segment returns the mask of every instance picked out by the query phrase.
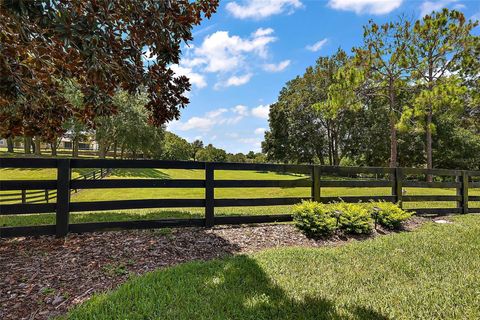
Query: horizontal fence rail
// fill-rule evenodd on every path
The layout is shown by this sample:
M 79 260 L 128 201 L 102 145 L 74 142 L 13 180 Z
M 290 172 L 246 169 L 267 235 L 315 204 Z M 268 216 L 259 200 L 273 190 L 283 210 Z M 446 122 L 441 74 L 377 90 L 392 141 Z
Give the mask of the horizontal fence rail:
M 416 214 L 433 214 L 480 213 L 480 208 L 469 208 L 469 201 L 480 201 L 480 196 L 469 196 L 469 188 L 480 188 L 480 171 L 433 169 L 366 167 L 347 167 L 302 165 L 231 163 L 216 163 L 184 161 L 135 160 L 77 159 L 44 159 L 0 158 L 0 168 L 57 168 L 57 176 L 56 180 L 4 180 L 0 178 L 0 215 L 18 215 L 55 213 L 56 224 L 44 226 L 0 227 L 0 237 L 50 235 L 64 236 L 70 232 L 76 233 L 98 231 L 133 229 L 145 229 L 165 227 L 200 226 L 210 227 L 221 224 L 236 224 L 292 221 L 292 214 L 286 214 L 239 216 L 215 216 L 215 208 L 230 207 L 280 206 L 297 204 L 303 200 L 312 200 L 324 203 L 343 201 L 352 203 L 374 201 L 384 201 L 402 204 L 409 202 L 423 203 L 428 201 L 457 203 L 456 208 L 424 208 L 414 209 Z M 160 199 L 71 202 L 71 193 L 76 190 L 85 189 L 116 189 L 118 188 L 195 188 L 204 189 L 205 195 L 200 199 Z M 204 218 L 123 221 L 80 223 L 70 223 L 69 218 L 70 212 L 157 208 L 198 208 L 205 208 Z M 104 179 L 112 170 L 119 168 L 136 168 L 204 170 L 205 175 L 203 179 Z M 311 195 L 307 197 L 265 198 L 215 198 L 215 190 L 224 188 L 311 188 Z M 298 179 L 288 180 L 221 180 L 215 178 L 215 172 L 220 170 L 229 171 L 236 170 L 298 174 Z M 322 188 L 387 188 L 391 190 L 388 195 L 345 196 L 322 196 Z M 405 188 L 450 188 L 456 190 L 456 195 L 410 195 L 405 192 Z M 72 169 L 99 168 L 72 180 Z M 17 194 L 11 192 L 22 191 L 21 203 L 3 204 L 8 201 L 18 200 Z M 426 176 L 435 176 L 434 181 L 427 181 Z M 56 203 L 48 203 L 52 198 L 56 198 Z

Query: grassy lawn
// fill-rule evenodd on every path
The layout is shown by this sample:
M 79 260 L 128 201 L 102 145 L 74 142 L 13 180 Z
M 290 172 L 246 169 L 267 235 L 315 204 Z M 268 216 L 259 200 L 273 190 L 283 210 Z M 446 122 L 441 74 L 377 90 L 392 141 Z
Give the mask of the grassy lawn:
M 113 292 L 96 296 L 69 313 L 67 319 L 298 319 L 480 319 L 480 254 L 480 215 L 455 216 L 453 224 L 442 225 L 430 223 L 413 232 L 399 233 L 337 247 L 313 248 L 289 248 L 273 249 L 246 256 L 238 256 L 206 262 L 194 262 L 156 271 L 140 277 L 133 278 Z
M 77 193 L 72 194 L 71 202 L 117 200 L 150 199 L 204 199 L 204 189 L 189 189 L 185 188 L 173 189 L 151 188 L 139 189 L 125 188 L 121 189 L 81 190 Z M 101 221 L 117 221 L 147 219 L 203 217 L 204 208 L 181 208 L 176 210 L 166 209 L 149 209 L 121 210 L 101 212 L 75 213 L 71 214 L 71 223 Z M 310 188 L 223 188 L 215 190 L 215 198 L 254 198 L 309 197 L 311 193 Z M 107 179 L 204 179 L 204 170 L 155 169 L 116 169 Z M 304 179 L 309 177 L 296 174 L 285 174 L 270 172 L 242 171 L 224 171 L 220 170 L 215 172 L 215 179 L 281 180 Z M 56 169 L 0 169 L 0 180 L 17 179 L 27 179 L 31 180 L 48 179 L 56 179 Z M 216 215 L 291 214 L 291 206 L 273 206 L 271 207 L 250 207 L 216 208 Z M 322 196 L 350 196 L 391 195 L 391 188 L 345 188 L 321 188 Z M 0 225 L 16 226 L 25 225 L 52 224 L 55 220 L 54 214 L 43 214 L 39 215 L 0 216 Z M 455 189 L 406 188 L 407 195 L 455 195 Z M 403 204 L 405 208 L 429 208 L 456 207 L 456 202 L 411 202 Z M 81 174 L 94 170 L 88 169 L 73 170 L 72 177 L 77 177 Z M 470 195 L 480 195 L 480 189 L 470 189 Z M 480 203 L 470 203 L 471 207 L 479 207 Z M 20 193 L 16 191 L 5 191 L 4 194 Z M 1 203 L 4 204 L 15 203 L 15 201 Z

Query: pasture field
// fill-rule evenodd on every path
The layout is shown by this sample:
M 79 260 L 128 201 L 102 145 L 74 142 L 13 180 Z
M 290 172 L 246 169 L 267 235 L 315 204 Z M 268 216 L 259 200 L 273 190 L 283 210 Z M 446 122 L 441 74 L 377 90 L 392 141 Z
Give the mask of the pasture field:
M 122 189 L 85 189 L 72 194 L 71 202 L 147 199 L 204 199 L 204 189 L 198 188 L 147 188 L 141 189 L 126 188 Z M 71 223 L 150 219 L 173 218 L 202 217 L 204 213 L 204 208 L 182 208 L 178 209 L 143 209 L 71 213 Z M 308 197 L 312 194 L 310 188 L 297 187 L 299 188 L 219 188 L 215 190 L 215 199 L 236 198 L 257 198 Z M 204 179 L 204 170 L 166 169 L 116 169 L 105 179 Z M 215 174 L 215 179 L 224 180 L 283 180 L 308 179 L 308 177 L 298 174 L 286 174 L 270 172 L 244 171 L 229 171 L 217 170 Z M 0 180 L 29 180 L 56 179 L 56 169 L 11 169 L 0 169 Z M 247 207 L 215 208 L 215 215 L 227 215 L 284 214 L 291 212 L 291 206 L 272 206 L 270 207 Z M 0 226 L 10 226 L 52 224 L 55 220 L 54 214 L 33 214 L 29 215 L 20 215 L 0 216 Z M 391 195 L 391 188 L 348 188 L 344 187 L 334 188 L 321 188 L 322 196 L 346 196 Z M 455 189 L 433 188 L 405 188 L 407 195 L 455 195 Z M 408 202 L 404 203 L 404 208 L 426 208 L 455 207 L 456 202 Z M 72 169 L 72 179 L 95 169 Z M 470 196 L 480 195 L 480 189 L 470 189 Z M 470 207 L 480 207 L 480 203 L 471 202 Z M 17 201 L 3 201 L 2 204 L 19 203 Z M 11 194 L 15 191 L 4 191 L 3 194 L 7 193 Z

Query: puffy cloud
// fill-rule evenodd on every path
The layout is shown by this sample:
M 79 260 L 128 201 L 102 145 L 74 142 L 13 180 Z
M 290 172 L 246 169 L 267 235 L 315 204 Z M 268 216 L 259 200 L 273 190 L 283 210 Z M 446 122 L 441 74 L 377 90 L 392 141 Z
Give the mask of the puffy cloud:
M 171 131 L 177 129 L 182 131 L 186 131 L 194 129 L 202 131 L 210 131 L 215 124 L 215 120 L 205 117 L 192 117 L 185 122 L 177 121 L 170 122 L 167 126 L 167 130 Z
M 234 86 L 240 86 L 249 82 L 252 76 L 252 74 L 244 74 L 246 75 L 238 76 L 233 76 L 227 79 L 227 80 L 224 84 L 225 87 Z
M 244 106 L 237 106 L 229 110 L 225 108 L 221 108 L 210 111 L 206 113 L 202 116 L 195 116 L 190 118 L 186 121 L 173 121 L 167 124 L 167 130 L 172 131 L 185 131 L 196 130 L 202 132 L 206 132 L 212 130 L 214 126 L 223 125 L 231 125 L 236 124 L 244 118 L 248 109 L 244 110 L 243 109 Z
M 348 11 L 352 11 L 358 14 L 366 13 L 378 15 L 390 13 L 392 11 L 400 7 L 403 1 L 404 0 L 331 0 L 328 2 L 328 6 L 334 9 Z
M 278 72 L 282 71 L 289 66 L 291 61 L 289 60 L 285 60 L 277 64 L 265 64 L 263 67 L 265 71 L 272 72 Z
M 244 0 L 240 2 L 235 1 L 227 3 L 226 8 L 234 17 L 242 19 L 252 18 L 253 19 L 261 19 L 280 14 L 284 12 L 293 13 L 297 9 L 302 7 L 302 4 L 300 0 Z
M 306 46 L 306 49 L 313 52 L 316 52 L 323 48 L 324 46 L 328 41 L 328 39 L 326 38 L 323 39 L 311 45 Z
M 194 49 L 195 59 L 191 60 L 199 64 L 205 64 L 205 71 L 210 72 L 224 72 L 238 70 L 244 63 L 246 59 L 246 54 L 253 54 L 265 59 L 268 52 L 268 45 L 277 39 L 272 36 L 273 29 L 265 29 L 259 28 L 249 37 L 243 38 L 236 35 L 230 36 L 229 31 L 218 31 L 206 37 L 200 46 Z
M 184 67 L 177 65 L 172 65 L 171 68 L 177 75 L 182 76 L 182 75 L 187 77 L 190 79 L 190 83 L 195 86 L 199 88 L 203 88 L 207 86 L 207 83 L 203 75 L 200 74 L 193 71 L 192 68 Z
M 266 129 L 264 128 L 259 128 L 255 129 L 254 133 L 257 135 L 263 135 L 265 133 Z
M 268 119 L 269 111 L 269 105 L 260 105 L 252 109 L 252 115 L 256 117 L 264 119 Z
M 231 109 L 232 111 L 233 112 L 242 116 L 247 116 L 248 114 L 248 107 L 247 107 L 243 105 L 237 105 Z

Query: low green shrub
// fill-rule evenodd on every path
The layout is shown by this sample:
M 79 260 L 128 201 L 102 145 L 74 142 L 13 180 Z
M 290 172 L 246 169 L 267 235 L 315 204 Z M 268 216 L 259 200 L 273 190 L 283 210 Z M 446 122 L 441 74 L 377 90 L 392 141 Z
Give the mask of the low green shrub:
M 367 234 L 372 232 L 374 221 L 380 225 L 389 229 L 400 229 L 402 222 L 410 218 L 413 213 L 401 209 L 398 205 L 385 202 L 357 203 L 344 203 L 344 202 L 328 204 L 324 204 L 311 201 L 305 201 L 294 207 L 294 212 L 293 216 L 296 227 L 308 236 L 315 237 L 329 235 L 338 230 L 351 234 Z
M 340 203 L 336 203 L 331 205 L 334 210 L 339 215 L 338 222 L 339 228 L 343 230 L 347 233 L 358 234 L 367 234 L 372 232 L 373 226 L 373 221 L 371 216 L 369 212 L 363 204 L 358 204 L 346 203 L 342 202 Z
M 413 214 L 412 212 L 408 212 L 402 209 L 397 205 L 392 203 L 384 202 L 372 202 L 366 205 L 367 209 L 372 217 L 376 219 L 377 223 L 386 228 L 391 229 L 400 229 L 402 222 L 410 218 Z
M 311 201 L 303 201 L 302 203 L 294 206 L 294 212 L 293 216 L 296 227 L 306 234 L 308 236 L 315 237 L 328 235 L 334 232 L 337 227 L 337 217 L 335 216 L 331 206 L 324 204 Z

